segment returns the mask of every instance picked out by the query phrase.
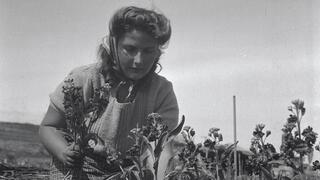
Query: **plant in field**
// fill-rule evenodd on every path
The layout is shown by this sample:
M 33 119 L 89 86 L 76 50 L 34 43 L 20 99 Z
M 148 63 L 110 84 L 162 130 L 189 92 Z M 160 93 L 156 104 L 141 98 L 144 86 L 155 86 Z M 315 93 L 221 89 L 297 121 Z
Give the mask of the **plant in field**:
M 292 101 L 292 105 L 288 107 L 290 114 L 288 118 L 286 123 L 282 129 L 283 133 L 282 138 L 282 143 L 280 148 L 282 153 L 281 154 L 282 158 L 285 160 L 286 164 L 296 170 L 297 173 L 304 173 L 303 168 L 303 157 L 313 152 L 313 145 L 315 144 L 317 137 L 317 133 L 314 132 L 312 127 L 309 126 L 303 130 L 301 128 L 301 121 L 306 111 L 304 104 L 302 100 L 297 99 L 297 100 Z M 300 156 L 299 157 L 299 163 L 296 163 L 296 155 Z
M 211 171 L 211 172 L 218 180 L 221 179 L 225 179 L 226 177 L 231 178 L 232 169 L 232 165 L 230 156 L 233 151 L 235 148 L 236 142 L 235 144 L 227 145 L 221 144 L 222 140 L 223 142 L 223 137 L 221 133 L 219 133 L 220 128 L 211 128 L 203 144 L 203 146 L 201 155 L 202 159 L 205 164 L 207 169 Z
M 172 180 L 193 179 L 201 179 L 205 180 L 216 179 L 222 179 L 226 178 L 226 173 L 231 164 L 229 157 L 234 148 L 235 144 L 229 145 L 224 145 L 220 144 L 223 139 L 221 134 L 218 128 L 212 128 L 209 130 L 208 137 L 206 137 L 203 143 L 196 144 L 194 140 L 195 132 L 193 128 L 186 126 L 181 133 L 184 139 L 185 143 L 184 147 L 177 153 L 178 159 L 178 165 L 175 166 L 175 169 L 166 175 L 166 179 Z M 174 163 L 173 159 L 170 163 Z
M 315 170 L 320 170 L 320 164 L 319 160 L 317 160 L 312 163 L 313 167 L 313 171 L 314 170 L 317 171 Z M 316 150 L 320 152 L 320 142 L 315 146 L 315 150 Z
M 313 162 L 313 170 L 316 170 L 314 171 L 319 170 L 320 170 L 320 162 L 317 160 Z
M 185 126 L 182 131 L 181 134 L 184 140 L 185 144 L 183 148 L 177 154 L 179 165 L 175 166 L 173 171 L 172 171 L 166 175 L 166 179 L 173 180 L 195 179 L 199 179 L 203 175 L 202 171 L 203 169 L 199 161 L 200 149 L 202 145 L 200 144 L 196 144 L 194 141 L 194 137 L 195 133 L 194 129 L 188 126 Z M 173 157 L 170 161 L 170 163 L 174 163 L 174 158 L 176 158 L 177 157 Z
M 255 155 L 249 157 L 248 161 L 246 163 L 246 168 L 249 172 L 251 174 L 259 175 L 263 172 L 267 177 L 272 178 L 271 167 L 272 166 L 268 163 L 271 161 L 279 158 L 279 155 L 272 144 L 266 142 L 267 137 L 272 134 L 270 130 L 267 130 L 264 132 L 265 125 L 263 124 L 257 124 L 253 132 L 253 137 L 251 140 L 251 145 L 250 150 Z
M 92 152 L 94 146 L 98 141 L 98 135 L 90 132 L 91 127 L 96 120 L 99 116 L 103 109 L 107 106 L 108 102 L 110 85 L 111 84 L 107 83 L 99 89 L 96 89 L 92 97 L 89 101 L 89 106 L 86 108 L 84 108 L 83 101 L 83 97 L 81 92 L 81 88 L 74 85 L 73 79 L 69 79 L 64 81 L 64 85 L 62 91 L 64 95 L 64 100 L 63 104 L 65 109 L 65 116 L 67 127 L 64 131 L 66 130 L 65 137 L 69 143 L 75 143 L 74 149 L 78 151 L 83 156 L 87 154 Z M 68 173 L 68 175 L 72 176 L 72 173 Z
M 176 128 L 169 132 L 167 126 L 163 124 L 161 116 L 157 113 L 151 113 L 146 117 L 147 123 L 140 128 L 135 128 L 130 131 L 129 138 L 134 141 L 133 147 L 132 145 L 126 153 L 126 157 L 124 158 L 131 160 L 133 163 L 133 165 L 125 168 L 123 168 L 122 161 L 116 158 L 116 165 L 118 165 L 122 172 L 114 176 L 120 177 L 120 179 L 129 179 L 133 178 L 143 180 L 153 180 L 157 179 L 157 172 L 159 161 L 160 156 L 163 149 L 175 136 L 179 134 L 183 126 L 184 122 L 184 115 L 181 122 Z

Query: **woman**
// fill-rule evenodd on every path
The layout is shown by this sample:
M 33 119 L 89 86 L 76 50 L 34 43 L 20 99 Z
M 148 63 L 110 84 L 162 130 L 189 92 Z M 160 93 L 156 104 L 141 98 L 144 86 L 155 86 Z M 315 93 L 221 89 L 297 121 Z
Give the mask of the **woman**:
M 137 124 L 143 124 L 147 115 L 153 112 L 159 113 L 167 126 L 172 129 L 177 125 L 178 119 L 178 107 L 176 98 L 171 83 L 163 77 L 155 73 L 162 50 L 169 41 L 171 34 L 171 29 L 169 21 L 166 17 L 153 11 L 135 7 L 126 7 L 117 11 L 109 22 L 109 36 L 104 38 L 103 41 L 99 47 L 98 56 L 101 61 L 97 63 L 73 69 L 66 79 L 72 79 L 75 87 L 80 87 L 81 101 L 85 110 L 89 107 L 90 100 L 94 95 L 94 91 L 106 85 L 110 86 L 108 96 L 108 103 L 90 129 L 91 132 L 97 134 L 107 148 L 114 149 L 124 154 L 132 143 L 127 139 L 129 131 L 137 126 Z M 76 177 L 79 179 L 96 179 L 99 177 L 107 177 L 115 173 L 119 169 L 115 169 L 110 165 L 106 165 L 99 155 L 99 150 L 95 149 L 92 153 L 84 158 L 79 158 L 80 154 L 74 147 L 74 143 L 68 143 L 59 130 L 68 128 L 66 121 L 63 89 L 67 82 L 62 82 L 50 96 L 50 104 L 43 120 L 39 131 L 41 139 L 44 145 L 53 157 L 53 165 L 51 171 L 51 179 L 63 179 L 70 171 L 70 167 L 75 167 L 83 160 L 81 177 Z M 160 167 L 159 171 L 163 172 Z

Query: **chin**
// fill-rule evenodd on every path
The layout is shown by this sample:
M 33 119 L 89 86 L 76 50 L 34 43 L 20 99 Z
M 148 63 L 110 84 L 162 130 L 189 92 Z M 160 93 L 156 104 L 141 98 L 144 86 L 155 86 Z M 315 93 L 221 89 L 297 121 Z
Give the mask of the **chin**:
M 130 76 L 126 76 L 130 79 L 136 81 L 142 79 L 143 76 L 139 75 L 128 75 Z
M 142 75 L 138 74 L 140 75 L 132 75 L 128 76 L 130 79 L 136 81 L 142 79 L 144 77 L 145 77 L 146 74 Z

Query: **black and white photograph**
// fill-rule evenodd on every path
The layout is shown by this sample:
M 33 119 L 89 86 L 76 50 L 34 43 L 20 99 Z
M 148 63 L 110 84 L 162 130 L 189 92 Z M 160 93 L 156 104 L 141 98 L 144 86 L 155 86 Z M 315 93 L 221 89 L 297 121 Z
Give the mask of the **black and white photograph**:
M 0 179 L 9 180 L 204 180 L 320 180 L 320 1 L 316 0 L 144 0 L 60 0 L 0 0 Z

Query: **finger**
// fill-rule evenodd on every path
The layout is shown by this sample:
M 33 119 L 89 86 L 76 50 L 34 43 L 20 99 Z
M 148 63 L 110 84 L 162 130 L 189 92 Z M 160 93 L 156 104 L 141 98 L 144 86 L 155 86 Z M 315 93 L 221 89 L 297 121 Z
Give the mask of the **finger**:
M 72 163 L 78 163 L 82 162 L 82 158 L 83 159 L 81 155 L 78 153 L 71 153 L 73 154 L 69 154 L 67 157 L 67 160 Z
M 66 157 L 66 163 L 71 164 L 73 164 L 76 160 L 74 158 L 70 157 Z
M 66 161 L 62 164 L 64 164 L 64 166 L 69 167 L 73 167 L 73 163 L 69 162 L 70 161 Z
M 66 165 L 70 167 L 81 166 L 82 162 L 80 159 L 76 159 L 68 158 L 65 164 Z
M 73 164 L 73 166 L 77 167 L 78 165 L 78 167 L 82 165 L 82 162 L 80 161 L 75 161 Z
M 81 156 L 80 152 L 76 151 L 69 151 L 67 155 L 68 157 L 75 158 L 80 158 Z

